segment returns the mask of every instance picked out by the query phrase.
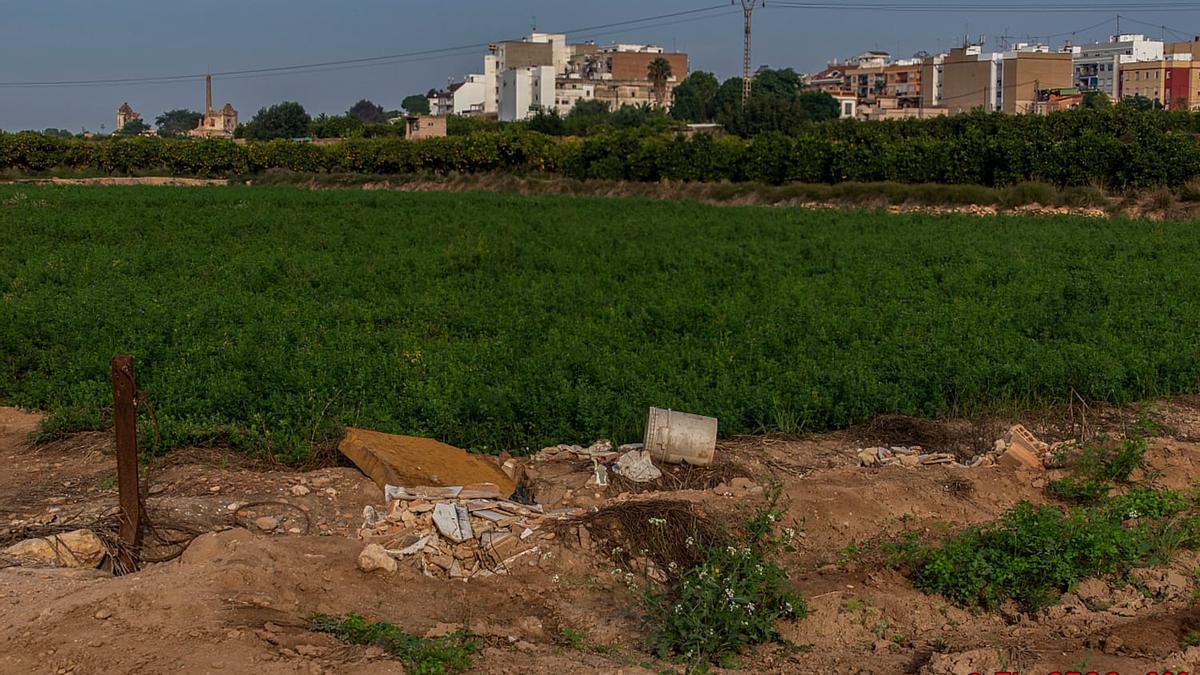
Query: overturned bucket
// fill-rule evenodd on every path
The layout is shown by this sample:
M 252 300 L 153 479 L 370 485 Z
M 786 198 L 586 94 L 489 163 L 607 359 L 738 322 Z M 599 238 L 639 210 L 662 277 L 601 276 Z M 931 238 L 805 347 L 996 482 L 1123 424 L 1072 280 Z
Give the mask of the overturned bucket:
M 715 418 L 651 407 L 648 414 L 644 440 L 644 447 L 655 461 L 669 463 L 685 463 L 697 466 L 705 466 L 711 464 L 714 457 L 718 426 L 718 420 Z

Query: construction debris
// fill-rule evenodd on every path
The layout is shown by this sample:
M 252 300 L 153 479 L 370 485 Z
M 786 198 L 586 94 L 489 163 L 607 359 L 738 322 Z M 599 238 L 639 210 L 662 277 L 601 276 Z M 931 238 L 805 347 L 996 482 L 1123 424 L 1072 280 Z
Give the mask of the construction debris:
M 1012 468 L 1044 468 L 1043 457 L 1049 452 L 1062 444 L 1050 445 L 1040 440 L 1023 426 L 1018 424 L 1012 427 L 1003 438 L 996 440 L 991 451 L 977 456 L 968 463 L 960 463 L 954 454 L 946 453 L 929 453 L 919 446 L 906 447 L 902 446 L 862 448 L 856 451 L 860 466 L 871 467 L 895 464 L 908 467 L 935 465 L 945 465 L 957 468 L 975 468 L 999 465 Z
M 362 429 L 350 428 L 339 446 L 339 451 L 382 488 L 388 485 L 431 486 L 461 486 L 482 483 L 491 483 L 504 495 L 511 495 L 517 484 L 496 464 L 480 456 L 472 455 L 461 449 L 427 438 L 386 434 Z
M 642 483 L 654 481 L 661 477 L 662 473 L 653 463 L 649 452 L 645 450 L 631 450 L 620 456 L 615 469 L 615 473 L 635 482 Z
M 547 520 L 578 516 L 584 513 L 582 509 L 559 509 L 547 514 L 541 505 L 526 505 L 498 497 L 498 489 L 489 483 L 467 486 L 451 486 L 385 487 L 386 515 L 375 524 L 361 529 L 360 538 L 373 541 L 393 560 L 411 564 L 429 576 L 464 580 L 507 573 L 513 562 L 539 551 L 538 541 L 549 534 L 538 535 Z

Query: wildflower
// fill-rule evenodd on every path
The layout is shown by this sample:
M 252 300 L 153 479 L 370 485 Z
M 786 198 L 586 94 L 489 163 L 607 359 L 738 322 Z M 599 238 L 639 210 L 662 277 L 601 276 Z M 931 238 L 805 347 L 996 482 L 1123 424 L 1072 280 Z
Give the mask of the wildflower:
M 673 572 L 678 568 L 677 563 L 673 561 L 672 561 L 668 563 L 668 568 Z
M 685 544 L 689 547 L 696 545 L 692 536 L 688 536 L 686 539 Z
M 660 526 L 665 526 L 667 521 L 663 518 L 651 517 L 648 521 L 651 525 Z
M 751 553 L 751 551 L 749 547 L 743 547 L 740 552 L 742 557 L 746 558 L 750 557 Z
M 724 592 L 725 592 L 725 594 L 728 599 L 732 599 L 734 596 L 734 591 L 730 588 L 726 588 Z
M 557 583 L 560 581 L 560 576 L 556 574 L 557 575 L 554 575 L 553 580 L 556 584 Z
M 795 532 L 794 528 L 787 527 L 783 529 L 783 533 L 786 541 L 790 541 L 795 536 Z
M 623 548 L 618 546 L 612 549 L 612 555 L 615 556 L 622 554 L 625 550 Z
M 615 576 L 619 576 L 623 574 L 623 570 L 619 568 L 614 568 L 611 574 Z
M 774 513 L 768 513 L 767 516 L 769 522 L 774 523 L 776 519 L 776 517 Z
M 790 614 L 794 611 L 793 610 L 791 603 L 785 601 L 784 606 L 786 611 Z
M 674 613 L 679 615 L 682 611 L 682 605 L 677 604 L 674 608 Z
M 727 546 L 726 549 L 727 553 L 732 556 L 733 555 L 737 554 L 737 549 L 731 546 Z
M 754 603 L 749 603 L 746 605 L 747 613 L 752 615 L 753 611 L 754 613 L 755 607 Z

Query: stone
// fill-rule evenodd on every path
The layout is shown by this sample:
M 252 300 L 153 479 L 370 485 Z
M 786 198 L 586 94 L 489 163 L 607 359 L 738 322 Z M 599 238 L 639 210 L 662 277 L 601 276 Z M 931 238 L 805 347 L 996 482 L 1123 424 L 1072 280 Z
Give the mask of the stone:
M 290 490 L 291 494 L 296 497 L 302 497 L 307 495 L 310 493 L 310 489 L 306 486 L 302 485 L 293 485 Z
M 94 613 L 94 618 L 98 620 L 104 620 L 108 619 L 112 616 L 112 612 L 105 608 L 101 608 Z
M 27 539 L 12 545 L 0 551 L 0 555 L 31 566 L 46 566 L 68 568 L 95 568 L 100 564 L 107 552 L 102 540 L 91 530 L 81 529 L 42 538 Z
M 397 567 L 397 563 L 383 546 L 376 544 L 370 544 L 363 549 L 358 558 L 358 566 L 361 571 L 369 573 L 376 571 L 382 571 L 386 573 L 392 573 L 396 571 Z
M 858 458 L 861 466 L 867 467 L 876 466 L 879 462 L 879 458 L 877 452 L 873 450 L 863 450 L 858 453 Z
M 897 455 L 900 465 L 907 467 L 915 467 L 920 465 L 921 463 L 919 456 L 914 454 L 901 454 Z
M 414 554 L 423 551 L 434 535 L 426 535 L 410 545 L 400 550 L 397 554 L 402 557 Z
M 1007 443 L 1002 439 L 997 439 L 994 444 L 993 448 L 996 453 L 1003 453 L 1007 448 Z
M 273 531 L 279 527 L 279 518 L 268 516 L 263 516 L 255 519 L 254 523 L 257 528 L 264 531 Z
M 744 477 L 735 477 L 730 482 L 730 489 L 736 493 L 747 493 L 752 491 L 758 486 L 751 479 Z
M 994 673 L 1003 671 L 1002 655 L 1000 651 L 992 646 L 953 654 L 932 654 L 927 664 L 918 671 L 920 675 L 958 675 L 964 673 Z

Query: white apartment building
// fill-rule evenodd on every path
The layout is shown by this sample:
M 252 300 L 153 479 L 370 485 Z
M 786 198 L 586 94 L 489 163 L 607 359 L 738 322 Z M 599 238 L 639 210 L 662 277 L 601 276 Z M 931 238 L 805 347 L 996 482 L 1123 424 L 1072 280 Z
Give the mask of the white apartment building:
M 573 109 L 576 103 L 582 100 L 590 100 L 595 98 L 596 88 L 596 82 L 576 77 L 569 77 L 565 78 L 559 77 L 556 82 L 555 89 L 555 108 L 560 115 L 566 115 Z
M 1113 35 L 1108 42 L 1068 47 L 1073 56 L 1074 79 L 1076 87 L 1085 91 L 1101 91 L 1115 100 L 1121 96 L 1119 71 L 1122 64 L 1151 61 L 1162 61 L 1164 54 L 1164 44 L 1160 41 L 1147 40 L 1144 35 L 1136 34 Z
M 500 78 L 499 117 L 500 121 L 513 121 L 522 120 L 534 115 L 539 111 L 555 108 L 556 74 L 554 66 L 529 66 L 520 68 L 505 70 Z

